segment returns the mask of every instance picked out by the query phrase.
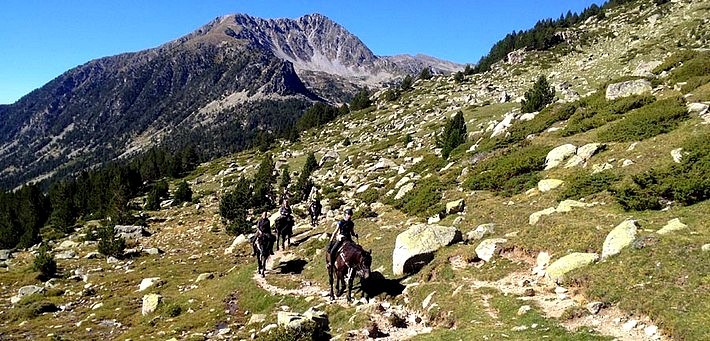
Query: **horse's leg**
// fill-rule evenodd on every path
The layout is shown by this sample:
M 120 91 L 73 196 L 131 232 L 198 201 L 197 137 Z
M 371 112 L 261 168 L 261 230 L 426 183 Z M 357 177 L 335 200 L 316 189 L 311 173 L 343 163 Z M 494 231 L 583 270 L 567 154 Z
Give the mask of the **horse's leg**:
M 348 277 L 347 290 L 348 290 L 347 294 L 347 298 L 348 302 L 351 302 L 352 299 L 351 294 L 353 284 L 355 275 L 354 270 L 353 268 L 350 268 L 348 272 Z
M 327 264 L 328 270 L 329 281 L 330 291 L 330 299 L 333 300 L 335 299 L 333 288 L 333 277 L 334 273 L 333 269 L 329 266 Z

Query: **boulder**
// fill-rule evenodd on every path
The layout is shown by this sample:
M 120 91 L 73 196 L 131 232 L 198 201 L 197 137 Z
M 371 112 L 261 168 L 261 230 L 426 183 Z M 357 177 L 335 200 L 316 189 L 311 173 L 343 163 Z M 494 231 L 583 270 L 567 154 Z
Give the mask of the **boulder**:
M 143 237 L 150 236 L 150 234 L 143 226 L 133 225 L 117 225 L 113 227 L 115 235 L 124 239 L 139 239 Z
M 154 247 L 150 248 L 144 248 L 143 247 L 142 252 L 149 255 L 158 255 L 164 253 L 161 249 Z
M 681 163 L 682 157 L 682 148 L 678 148 L 674 149 L 670 152 L 674 162 L 677 163 Z
M 153 313 L 158 307 L 162 300 L 162 296 L 157 294 L 148 294 L 143 296 L 142 303 L 142 308 L 141 312 L 143 316 Z
M 407 176 L 405 176 L 399 180 L 395 185 L 395 189 L 399 189 L 402 186 L 407 183 L 411 180 L 411 178 Z
M 64 250 L 66 251 L 62 251 L 55 253 L 54 257 L 59 260 L 74 259 L 79 258 L 77 253 L 75 251 L 71 250 Z
M 232 254 L 236 248 L 240 245 L 247 243 L 249 241 L 246 235 L 242 234 L 238 235 L 240 236 L 237 236 L 229 247 L 225 249 L 224 254 Z
M 594 164 L 592 167 L 592 173 L 594 174 L 599 173 L 606 170 L 613 169 L 613 165 L 607 162 L 606 162 L 602 164 Z
M 608 85 L 606 91 L 606 96 L 605 94 L 607 100 L 612 100 L 623 97 L 627 97 L 633 95 L 639 95 L 652 92 L 651 82 L 645 79 L 637 79 Z
M 79 243 L 70 240 L 66 240 L 62 242 L 61 242 L 57 248 L 59 250 L 65 250 L 72 249 L 78 247 Z
M 670 220 L 666 225 L 655 233 L 662 235 L 663 235 L 667 234 L 687 228 L 687 225 L 682 223 L 679 219 L 680 218 L 675 218 L 671 220 Z
M 460 199 L 446 203 L 446 213 L 449 214 L 455 214 L 463 211 L 465 207 L 465 200 L 463 199 Z
M 708 112 L 710 106 L 708 104 L 695 102 L 696 103 L 691 103 L 687 104 L 687 107 L 688 113 L 692 114 L 696 114 L 701 117 L 706 115 Z
M 554 210 L 558 213 L 564 213 L 569 212 L 574 208 L 587 208 L 595 206 L 598 203 L 586 203 L 579 201 L 568 199 L 566 199 L 559 203 L 556 209 Z
M 339 160 L 339 155 L 337 151 L 333 149 L 334 150 L 329 150 L 325 152 L 318 164 L 319 167 L 322 167 L 324 163 L 330 160 L 335 160 L 335 161 Z
M 552 281 L 559 282 L 563 279 L 565 274 L 571 271 L 595 262 L 599 259 L 599 255 L 595 253 L 571 253 L 555 261 L 547 267 L 546 274 Z
M 208 273 L 202 273 L 196 278 L 195 282 L 206 281 L 204 280 L 212 279 L 214 278 L 214 274 L 210 272 Z
M 533 213 L 529 216 L 529 223 L 530 225 L 534 225 L 538 222 L 541 217 L 545 215 L 549 215 L 556 212 L 556 210 L 554 207 L 550 207 Z
M 566 144 L 557 147 L 553 149 L 547 154 L 545 162 L 545 171 L 556 167 L 563 161 L 567 158 L 576 153 L 576 146 L 570 144 Z
M 14 304 L 18 303 L 23 297 L 38 293 L 41 293 L 45 291 L 45 288 L 43 287 L 38 286 L 34 285 L 27 285 L 29 286 L 24 286 L 19 289 L 17 295 L 14 296 L 10 298 L 10 303 Z
M 476 229 L 469 232 L 468 232 L 466 236 L 467 240 L 478 240 L 482 239 L 485 235 L 488 235 L 494 233 L 495 224 L 493 223 L 487 223 L 489 224 L 483 224 L 479 225 Z
M 512 124 L 512 121 L 515 117 L 515 113 L 511 112 L 509 112 L 504 116 L 503 120 L 494 127 L 491 136 L 491 138 L 504 134 L 507 130 Z
M 2 249 L 4 250 L 0 250 L 0 261 L 5 261 L 11 258 L 12 254 L 12 250 L 6 249 Z
M 291 328 L 298 328 L 305 322 L 310 321 L 314 321 L 320 330 L 327 330 L 329 323 L 327 313 L 314 308 L 310 308 L 302 314 L 286 311 L 279 311 L 277 314 L 277 323 L 279 326 L 283 326 Z
M 362 193 L 366 191 L 366 190 L 370 188 L 370 184 L 363 184 L 356 189 L 356 193 Z
M 586 161 L 588 160 L 600 150 L 600 149 L 605 148 L 605 145 L 600 143 L 592 143 L 581 146 L 577 150 L 576 155 Z
M 144 278 L 139 285 L 138 293 L 139 292 L 141 292 L 159 283 L 160 281 L 160 277 L 153 277 L 151 278 Z
M 500 253 L 501 249 L 500 244 L 504 244 L 508 240 L 501 238 L 484 239 L 475 249 L 476 254 L 478 258 L 482 259 L 483 261 L 488 262 L 496 255 Z
M 634 76 L 638 76 L 648 78 L 656 77 L 655 76 L 652 72 L 656 67 L 662 64 L 662 62 L 658 61 L 650 61 L 648 62 L 642 62 L 637 66 L 632 75 Z
M 401 187 L 395 196 L 394 200 L 398 200 L 404 197 L 404 195 L 410 191 L 414 188 L 415 184 L 414 182 L 408 182 Z
M 602 255 L 601 254 L 602 259 L 618 254 L 622 249 L 632 244 L 636 237 L 638 225 L 636 221 L 628 219 L 616 226 L 607 236 L 603 244 Z
M 386 158 L 380 158 L 380 160 L 374 165 L 370 167 L 365 171 L 369 172 L 376 171 L 378 170 L 391 168 L 394 169 L 398 168 L 398 165 L 392 161 Z
M 424 224 L 418 224 L 411 227 L 397 236 L 393 253 L 393 271 L 394 275 L 416 272 L 420 266 L 430 261 L 433 257 L 433 253 L 440 248 L 457 242 L 461 240 L 462 236 L 460 231 L 454 227 Z
M 557 179 L 546 179 L 539 181 L 537 187 L 540 192 L 547 192 L 560 186 L 564 181 Z

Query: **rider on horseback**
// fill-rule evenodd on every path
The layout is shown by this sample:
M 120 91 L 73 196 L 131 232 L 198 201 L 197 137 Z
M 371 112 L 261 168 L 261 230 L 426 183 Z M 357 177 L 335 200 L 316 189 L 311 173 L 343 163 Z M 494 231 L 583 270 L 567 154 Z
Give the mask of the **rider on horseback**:
M 343 219 L 338 222 L 336 229 L 331 237 L 330 242 L 328 249 L 330 256 L 330 262 L 329 267 L 333 269 L 337 255 L 338 251 L 342 245 L 346 241 L 352 241 L 352 236 L 358 237 L 354 230 L 354 224 L 352 220 L 351 220 L 353 213 L 352 209 L 348 208 L 345 212 Z
M 309 211 L 311 216 L 311 224 L 315 227 L 317 223 L 317 219 L 321 212 L 322 207 L 319 199 L 315 196 L 314 196 L 311 203 L 309 207 Z
M 275 236 L 273 235 L 271 230 L 270 221 L 268 218 L 268 213 L 266 210 L 262 212 L 261 218 L 257 221 L 257 232 L 252 241 L 252 246 L 254 250 L 254 255 L 257 255 L 256 248 L 256 242 L 258 234 L 263 234 L 268 236 L 269 243 L 267 247 L 269 254 L 274 255 L 273 248 L 275 240 Z
M 284 198 L 282 204 L 282 205 L 279 210 L 280 214 L 279 220 L 286 219 L 286 222 L 289 224 L 293 223 L 292 210 L 289 205 L 288 200 L 288 198 Z

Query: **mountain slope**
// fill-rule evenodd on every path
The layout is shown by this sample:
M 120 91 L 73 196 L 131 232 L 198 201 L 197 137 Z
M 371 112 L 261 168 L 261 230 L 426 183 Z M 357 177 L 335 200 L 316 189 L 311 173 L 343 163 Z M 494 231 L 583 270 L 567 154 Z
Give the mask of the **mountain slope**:
M 127 156 L 163 142 L 170 142 L 176 148 L 189 142 L 197 144 L 205 156 L 221 155 L 250 146 L 257 130 L 279 133 L 290 128 L 310 102 L 326 99 L 337 101 L 347 100 L 362 86 L 380 84 L 421 68 L 424 64 L 413 59 L 396 64 L 375 56 L 362 42 L 339 25 L 320 15 L 305 16 L 299 19 L 264 20 L 244 15 L 232 15 L 216 19 L 191 34 L 153 49 L 98 59 L 72 69 L 12 104 L 0 108 L 0 182 L 7 189 L 31 179 L 37 180 L 51 175 L 62 165 L 64 173 L 107 161 L 121 155 Z M 440 62 L 449 68 L 455 64 Z

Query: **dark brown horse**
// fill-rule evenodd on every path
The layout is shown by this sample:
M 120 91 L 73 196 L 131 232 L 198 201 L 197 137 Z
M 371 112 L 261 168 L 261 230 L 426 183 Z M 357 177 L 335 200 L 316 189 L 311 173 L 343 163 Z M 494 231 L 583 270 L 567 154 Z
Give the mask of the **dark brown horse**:
M 318 223 L 318 219 L 321 214 L 321 207 L 322 209 L 320 202 L 316 201 L 310 204 L 308 209 L 312 227 L 316 227 Z
M 292 217 L 280 217 L 275 221 L 276 243 L 276 250 L 279 250 L 279 240 L 281 243 L 281 249 L 285 250 L 286 242 L 287 240 L 290 247 L 290 239 L 293 233 L 294 221 Z
M 361 277 L 361 286 L 363 279 L 367 279 L 370 274 L 370 268 L 372 260 L 371 252 L 365 250 L 359 245 L 351 241 L 345 241 L 337 253 L 334 269 L 330 267 L 331 262 L 329 252 L 326 252 L 326 266 L 329 274 L 330 294 L 331 300 L 335 298 L 333 290 L 334 275 L 336 283 L 337 296 L 341 296 L 345 288 L 345 280 L 347 277 L 347 301 L 351 302 L 351 293 L 355 275 Z
M 265 273 L 266 264 L 267 260 L 270 255 L 270 244 L 272 241 L 272 236 L 265 233 L 257 232 L 257 233 L 253 242 L 254 249 L 256 253 L 258 269 L 257 267 L 257 273 L 264 277 Z

